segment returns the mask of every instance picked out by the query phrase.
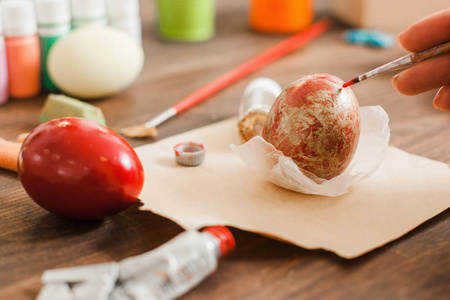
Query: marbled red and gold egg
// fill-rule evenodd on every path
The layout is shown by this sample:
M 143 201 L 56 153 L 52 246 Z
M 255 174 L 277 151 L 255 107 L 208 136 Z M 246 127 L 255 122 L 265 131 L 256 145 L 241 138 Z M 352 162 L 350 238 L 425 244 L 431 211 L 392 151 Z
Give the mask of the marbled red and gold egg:
M 360 122 L 358 101 L 350 88 L 341 88 L 344 81 L 335 76 L 327 74 L 312 74 L 300 78 L 289 85 L 277 98 L 270 111 L 263 130 L 262 136 L 265 140 L 273 145 L 285 155 L 292 158 L 299 168 L 312 173 L 321 178 L 330 179 L 342 173 L 352 160 L 359 140 L 360 132 Z

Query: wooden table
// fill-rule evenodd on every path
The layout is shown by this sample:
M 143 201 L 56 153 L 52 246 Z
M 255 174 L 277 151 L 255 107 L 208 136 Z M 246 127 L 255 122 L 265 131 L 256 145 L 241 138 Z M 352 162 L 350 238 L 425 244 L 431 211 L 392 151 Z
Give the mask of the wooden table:
M 255 234 L 231 228 L 238 243 L 234 255 L 221 261 L 217 272 L 183 297 L 189 299 L 443 299 L 450 294 L 450 220 L 448 209 L 394 242 L 353 260 L 347 260 L 322 250 L 307 250 Z M 147 211 L 139 211 L 139 202 L 124 212 L 97 222 L 79 222 L 63 219 L 47 212 L 34 203 L 22 188 L 16 173 L 0 169 L 0 299 L 33 299 L 41 289 L 40 276 L 44 270 L 119 260 L 151 250 L 183 231 L 171 221 Z M 110 128 L 117 131 L 123 127 L 144 122 L 198 88 L 232 68 L 283 40 L 286 36 L 262 35 L 249 30 L 247 22 L 247 6 L 241 0 L 218 2 L 216 34 L 212 40 L 200 43 L 170 43 L 161 41 L 157 36 L 152 2 L 143 2 L 144 44 L 146 60 L 142 74 L 132 86 L 116 96 L 92 103 L 102 109 Z M 263 76 L 272 78 L 284 86 L 304 74 L 322 72 L 334 74 L 346 80 L 404 54 L 398 47 L 384 50 L 349 45 L 340 40 L 344 25 L 335 24 L 332 30 L 304 47 L 241 80 L 193 108 L 172 119 L 159 127 L 160 135 L 153 139 L 137 140 L 127 139 L 132 146 L 138 146 L 231 117 L 236 116 L 243 89 L 252 79 Z M 395 91 L 390 82 L 390 76 L 381 76 L 357 85 L 353 89 L 361 105 L 381 105 L 390 116 L 391 145 L 415 154 L 450 164 L 450 114 L 435 110 L 431 103 L 435 91 L 416 96 L 404 96 Z M 13 100 L 0 108 L 0 136 L 14 141 L 18 134 L 29 131 L 36 126 L 45 95 L 31 99 Z

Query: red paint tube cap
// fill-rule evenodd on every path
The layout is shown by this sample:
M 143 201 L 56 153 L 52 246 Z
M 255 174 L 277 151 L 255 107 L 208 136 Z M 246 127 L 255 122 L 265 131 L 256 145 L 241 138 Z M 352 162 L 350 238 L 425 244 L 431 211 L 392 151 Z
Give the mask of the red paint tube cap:
M 183 142 L 176 145 L 174 147 L 175 154 L 177 163 L 184 166 L 197 166 L 203 163 L 205 156 L 206 148 L 204 144 L 190 141 L 188 142 Z
M 214 226 L 210 227 L 206 227 L 206 228 L 202 230 L 202 232 L 206 232 L 211 234 L 216 237 L 219 241 L 220 249 L 222 256 L 225 256 L 229 254 L 235 250 L 236 243 L 234 237 L 227 227 L 223 226 Z

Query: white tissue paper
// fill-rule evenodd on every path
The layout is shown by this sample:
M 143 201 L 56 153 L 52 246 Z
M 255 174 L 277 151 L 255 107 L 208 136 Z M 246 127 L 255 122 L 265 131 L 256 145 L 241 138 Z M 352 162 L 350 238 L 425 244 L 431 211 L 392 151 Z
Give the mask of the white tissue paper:
M 387 155 L 388 144 L 390 135 L 388 124 L 389 119 L 387 113 L 379 106 L 360 107 L 361 128 L 360 139 L 355 154 L 350 164 L 342 174 L 329 180 L 319 178 L 307 171 L 301 171 L 291 158 L 285 156 L 272 145 L 259 136 L 253 138 L 241 146 L 231 145 L 231 149 L 237 154 L 244 163 L 273 183 L 284 188 L 297 192 L 335 197 L 347 193 L 350 186 L 372 175 L 376 170 Z M 309 176 L 304 176 L 304 172 Z

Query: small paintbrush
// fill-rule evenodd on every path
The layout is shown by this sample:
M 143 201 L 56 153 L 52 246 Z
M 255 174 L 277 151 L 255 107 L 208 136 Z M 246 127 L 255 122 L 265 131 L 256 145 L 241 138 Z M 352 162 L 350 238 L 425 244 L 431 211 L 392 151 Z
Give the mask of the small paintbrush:
M 181 100 L 173 106 L 167 109 L 149 121 L 144 124 L 121 129 L 122 134 L 131 138 L 140 138 L 156 136 L 158 132 L 156 127 L 170 118 L 195 105 L 205 100 L 210 96 L 251 73 L 283 56 L 305 44 L 328 30 L 331 26 L 331 21 L 325 18 L 314 23 L 306 29 L 292 36 L 245 62 L 230 70 Z
M 367 79 L 379 75 L 384 74 L 388 72 L 412 66 L 427 59 L 438 56 L 442 54 L 450 52 L 450 41 L 420 52 L 408 54 L 393 61 L 379 67 L 357 77 L 343 84 L 343 88 L 350 86 Z

